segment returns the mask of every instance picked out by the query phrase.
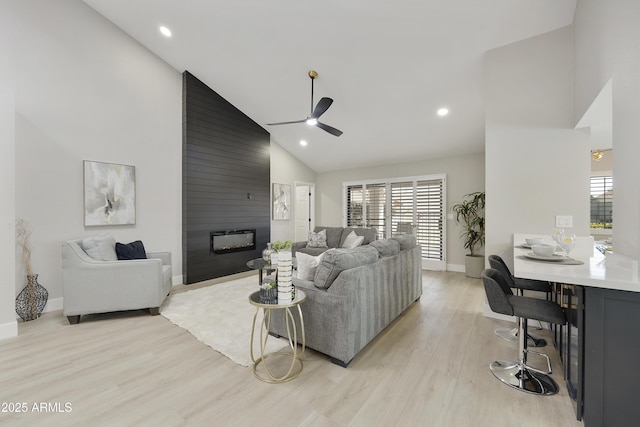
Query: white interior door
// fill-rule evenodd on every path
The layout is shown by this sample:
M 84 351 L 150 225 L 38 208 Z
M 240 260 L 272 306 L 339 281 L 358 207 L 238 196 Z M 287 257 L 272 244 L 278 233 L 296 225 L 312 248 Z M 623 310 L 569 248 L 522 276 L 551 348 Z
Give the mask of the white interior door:
M 296 185 L 295 225 L 295 241 L 304 241 L 308 240 L 308 235 L 311 225 L 311 189 L 309 185 Z

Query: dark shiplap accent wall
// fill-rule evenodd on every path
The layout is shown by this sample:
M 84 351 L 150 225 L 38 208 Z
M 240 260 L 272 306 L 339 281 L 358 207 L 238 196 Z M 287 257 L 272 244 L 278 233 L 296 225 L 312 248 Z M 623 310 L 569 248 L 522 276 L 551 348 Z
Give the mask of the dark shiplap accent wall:
M 188 284 L 249 270 L 245 265 L 249 259 L 259 258 L 270 239 L 270 137 L 269 133 L 186 70 L 183 74 L 183 281 Z M 210 254 L 210 231 L 256 228 L 256 250 L 222 254 Z

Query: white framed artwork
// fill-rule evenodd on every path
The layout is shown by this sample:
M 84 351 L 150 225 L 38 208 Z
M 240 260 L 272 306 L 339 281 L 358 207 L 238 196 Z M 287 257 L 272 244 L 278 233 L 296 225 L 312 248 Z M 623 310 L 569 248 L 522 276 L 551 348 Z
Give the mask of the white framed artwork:
M 124 225 L 135 224 L 136 217 L 135 204 L 136 197 L 135 184 L 135 170 L 134 166 L 84 160 L 84 226 Z

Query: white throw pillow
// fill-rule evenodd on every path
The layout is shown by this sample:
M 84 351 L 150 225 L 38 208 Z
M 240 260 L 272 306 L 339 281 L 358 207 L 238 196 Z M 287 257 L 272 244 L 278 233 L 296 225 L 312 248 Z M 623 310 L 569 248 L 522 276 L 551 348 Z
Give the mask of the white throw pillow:
M 314 256 L 300 252 L 296 252 L 298 278 L 313 281 L 315 276 L 316 271 L 318 266 L 322 261 L 323 253 L 317 256 Z
M 88 256 L 96 260 L 103 261 L 116 261 L 118 260 L 115 248 L 116 240 L 110 235 L 105 233 L 102 234 L 83 239 L 81 243 L 82 248 L 86 252 Z
M 345 240 L 342 246 L 343 248 L 347 248 L 352 249 L 361 245 L 364 239 L 364 236 L 358 236 L 353 230 L 345 239 Z

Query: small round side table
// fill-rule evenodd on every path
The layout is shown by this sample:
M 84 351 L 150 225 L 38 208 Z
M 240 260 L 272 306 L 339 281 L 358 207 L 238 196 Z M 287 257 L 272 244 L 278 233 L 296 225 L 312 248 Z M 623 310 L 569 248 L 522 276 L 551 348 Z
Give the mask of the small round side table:
M 306 299 L 306 295 L 302 290 L 296 289 L 295 294 L 295 299 L 285 303 L 278 303 L 272 304 L 260 302 L 260 291 L 252 293 L 249 297 L 249 303 L 257 307 L 253 318 L 250 347 L 251 358 L 253 362 L 253 372 L 256 377 L 262 381 L 269 383 L 281 383 L 294 379 L 302 372 L 303 366 L 302 358 L 305 350 L 305 336 L 303 315 L 300 305 Z M 289 345 L 291 351 L 280 351 L 272 353 L 265 353 L 268 337 L 269 339 L 269 329 L 271 318 L 271 311 L 276 309 L 284 309 Z M 265 359 L 272 357 L 287 357 L 291 359 L 291 363 L 287 372 L 283 375 L 278 377 L 274 376 Z M 258 358 L 254 358 L 254 336 L 256 325 L 257 316 L 261 308 L 263 313 L 260 328 L 260 354 Z M 290 310 L 293 307 L 297 307 L 300 323 L 301 350 L 298 352 L 298 329 L 294 318 Z M 256 369 L 261 362 L 266 372 L 266 376 L 261 375 Z

